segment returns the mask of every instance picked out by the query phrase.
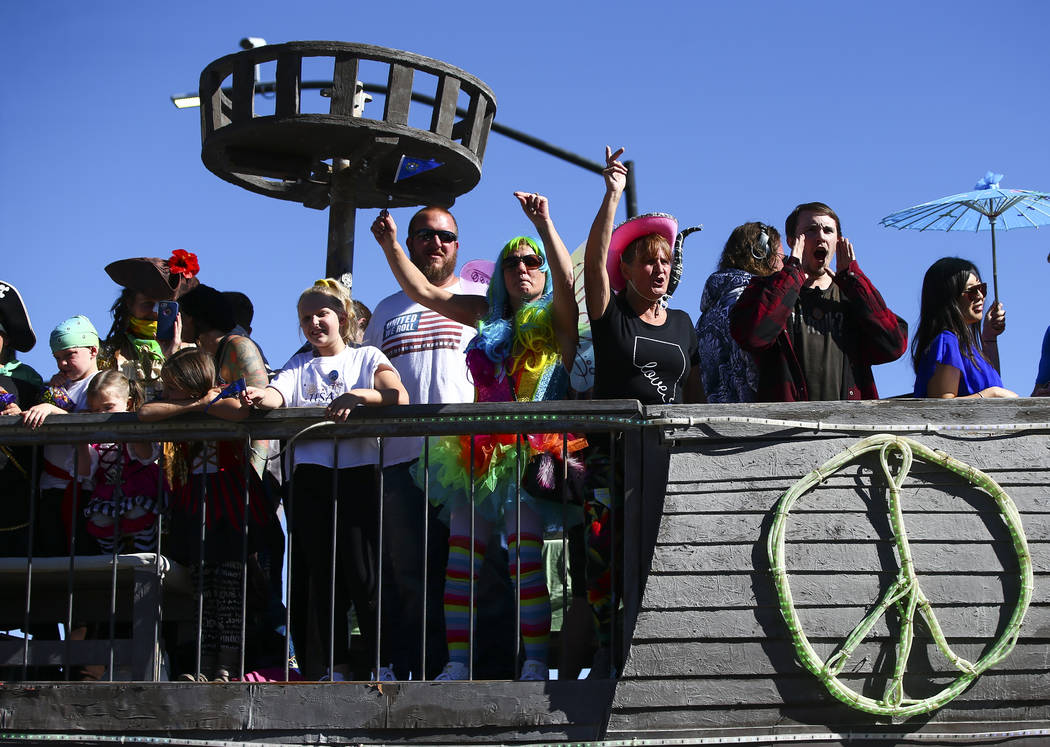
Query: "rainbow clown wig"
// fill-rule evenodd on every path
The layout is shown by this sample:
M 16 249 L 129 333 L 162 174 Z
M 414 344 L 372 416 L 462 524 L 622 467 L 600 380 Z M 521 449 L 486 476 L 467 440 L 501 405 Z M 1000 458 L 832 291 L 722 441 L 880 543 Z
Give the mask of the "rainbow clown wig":
M 557 361 L 560 353 L 552 322 L 551 309 L 552 279 L 545 252 L 541 243 L 529 237 L 517 236 L 508 241 L 500 251 L 487 294 L 489 314 L 478 322 L 478 334 L 470 346 L 482 352 L 499 370 L 510 356 L 516 356 L 511 364 L 505 367 L 507 371 L 516 371 L 522 366 L 535 373 Z M 539 298 L 522 306 L 515 312 L 510 306 L 501 262 L 508 254 L 523 245 L 525 245 L 543 259 L 542 269 L 545 275 L 543 291 Z
M 499 253 L 487 295 L 489 313 L 478 324 L 478 333 L 466 349 L 466 362 L 480 402 L 541 401 L 563 398 L 569 377 L 561 362 L 559 345 L 554 332 L 551 309 L 553 285 L 544 249 L 535 239 L 520 236 L 512 238 Z M 430 441 L 430 501 L 441 508 L 443 517 L 473 497 L 479 515 L 490 521 L 502 520 L 508 511 L 513 511 L 519 497 L 540 511 L 546 529 L 561 528 L 563 521 L 559 481 L 564 471 L 562 434 L 527 434 L 523 444 L 527 449 L 527 464 L 517 458 L 519 442 L 513 434 L 443 436 Z M 516 310 L 511 309 L 501 262 L 511 252 L 525 245 L 542 258 L 541 269 L 546 273 L 542 296 Z M 567 443 L 569 455 L 587 446 L 586 438 L 571 435 Z M 570 477 L 582 485 L 582 466 L 578 459 L 569 459 Z M 417 485 L 424 485 L 423 460 L 418 460 L 413 473 Z

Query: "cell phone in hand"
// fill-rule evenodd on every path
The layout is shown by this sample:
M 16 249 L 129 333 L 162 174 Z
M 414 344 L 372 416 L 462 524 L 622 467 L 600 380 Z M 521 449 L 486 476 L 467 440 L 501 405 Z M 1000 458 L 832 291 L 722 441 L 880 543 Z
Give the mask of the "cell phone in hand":
M 179 304 L 174 301 L 160 301 L 158 304 L 158 312 L 157 329 L 155 337 L 158 340 L 168 341 L 174 339 L 175 324 L 176 318 L 179 311 Z

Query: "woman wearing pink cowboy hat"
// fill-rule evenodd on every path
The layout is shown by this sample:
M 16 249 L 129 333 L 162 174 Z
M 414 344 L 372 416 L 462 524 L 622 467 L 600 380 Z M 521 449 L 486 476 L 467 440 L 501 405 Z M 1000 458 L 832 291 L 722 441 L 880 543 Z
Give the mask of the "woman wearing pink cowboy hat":
M 703 401 L 699 377 L 697 339 L 688 313 L 665 307 L 672 288 L 672 250 L 678 234 L 678 223 L 672 216 L 657 212 L 634 217 L 613 230 L 614 216 L 625 185 L 627 167 L 618 160 L 624 149 L 613 152 L 606 146 L 607 167 L 603 173 L 607 190 L 587 239 L 584 268 L 586 306 L 593 333 L 596 364 L 594 398 L 632 398 L 649 405 Z
M 679 239 L 677 221 L 670 215 L 655 212 L 630 219 L 613 230 L 614 217 L 626 183 L 627 167 L 618 160 L 625 150 L 606 147 L 605 194 L 586 241 L 584 269 L 585 299 L 592 332 L 595 358 L 594 397 L 600 399 L 636 399 L 646 405 L 675 404 L 704 401 L 699 375 L 697 334 L 688 313 L 665 307 L 676 282 L 672 279 L 673 249 Z M 619 591 L 609 572 L 612 554 L 619 551 L 623 512 L 610 510 L 622 504 L 621 472 L 625 456 L 619 445 L 607 450 L 597 445 L 587 490 L 588 594 L 594 615 L 599 647 L 592 666 L 592 676 L 607 676 L 618 664 L 610 648 L 611 621 L 619 604 Z M 658 475 L 652 485 L 659 483 L 659 453 L 646 462 L 646 474 Z M 610 455 L 617 468 L 613 486 L 608 485 Z M 666 469 L 666 453 L 662 457 Z

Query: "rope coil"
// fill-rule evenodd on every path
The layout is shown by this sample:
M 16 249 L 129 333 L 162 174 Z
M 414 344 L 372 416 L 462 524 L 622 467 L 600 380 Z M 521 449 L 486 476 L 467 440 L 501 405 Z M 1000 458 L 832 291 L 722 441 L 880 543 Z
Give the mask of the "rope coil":
M 1032 595 L 1035 578 L 1019 511 L 1005 491 L 988 475 L 945 454 L 906 437 L 880 433 L 857 442 L 806 475 L 780 498 L 769 535 L 768 557 L 782 615 L 801 663 L 824 684 L 830 694 L 849 706 L 868 713 L 902 719 L 938 709 L 964 691 L 980 674 L 1006 657 L 1014 647 Z M 785 560 L 785 540 L 788 516 L 794 503 L 805 493 L 861 455 L 877 450 L 880 466 L 888 484 L 889 513 L 900 564 L 899 574 L 866 617 L 857 624 L 837 651 L 825 663 L 810 644 L 794 607 Z M 1003 633 L 977 662 L 971 663 L 953 652 L 916 576 L 901 503 L 901 487 L 915 458 L 946 468 L 989 495 L 995 503 L 1009 531 L 1019 565 L 1020 589 L 1017 602 Z M 894 669 L 881 700 L 861 695 L 836 678 L 853 652 L 892 605 L 898 610 L 900 625 Z M 938 693 L 923 699 L 906 699 L 902 682 L 912 646 L 916 611 L 920 614 L 940 650 L 961 675 Z M 902 461 L 895 475 L 889 466 L 889 458 L 897 453 Z

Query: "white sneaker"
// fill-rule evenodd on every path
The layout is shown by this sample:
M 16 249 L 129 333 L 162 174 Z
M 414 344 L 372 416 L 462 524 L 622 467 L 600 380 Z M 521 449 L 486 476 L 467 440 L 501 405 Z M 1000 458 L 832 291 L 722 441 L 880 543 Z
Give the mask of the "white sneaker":
M 379 670 L 379 675 L 375 679 L 375 681 L 383 682 L 388 681 L 397 681 L 397 676 L 391 666 L 381 666 Z
M 545 663 L 534 659 L 527 659 L 523 664 L 519 680 L 522 681 L 544 681 L 548 679 L 548 668 Z
M 442 681 L 465 680 L 469 679 L 469 671 L 467 666 L 462 663 L 454 661 L 450 661 L 446 665 L 441 673 L 435 677 L 435 681 L 441 680 Z

